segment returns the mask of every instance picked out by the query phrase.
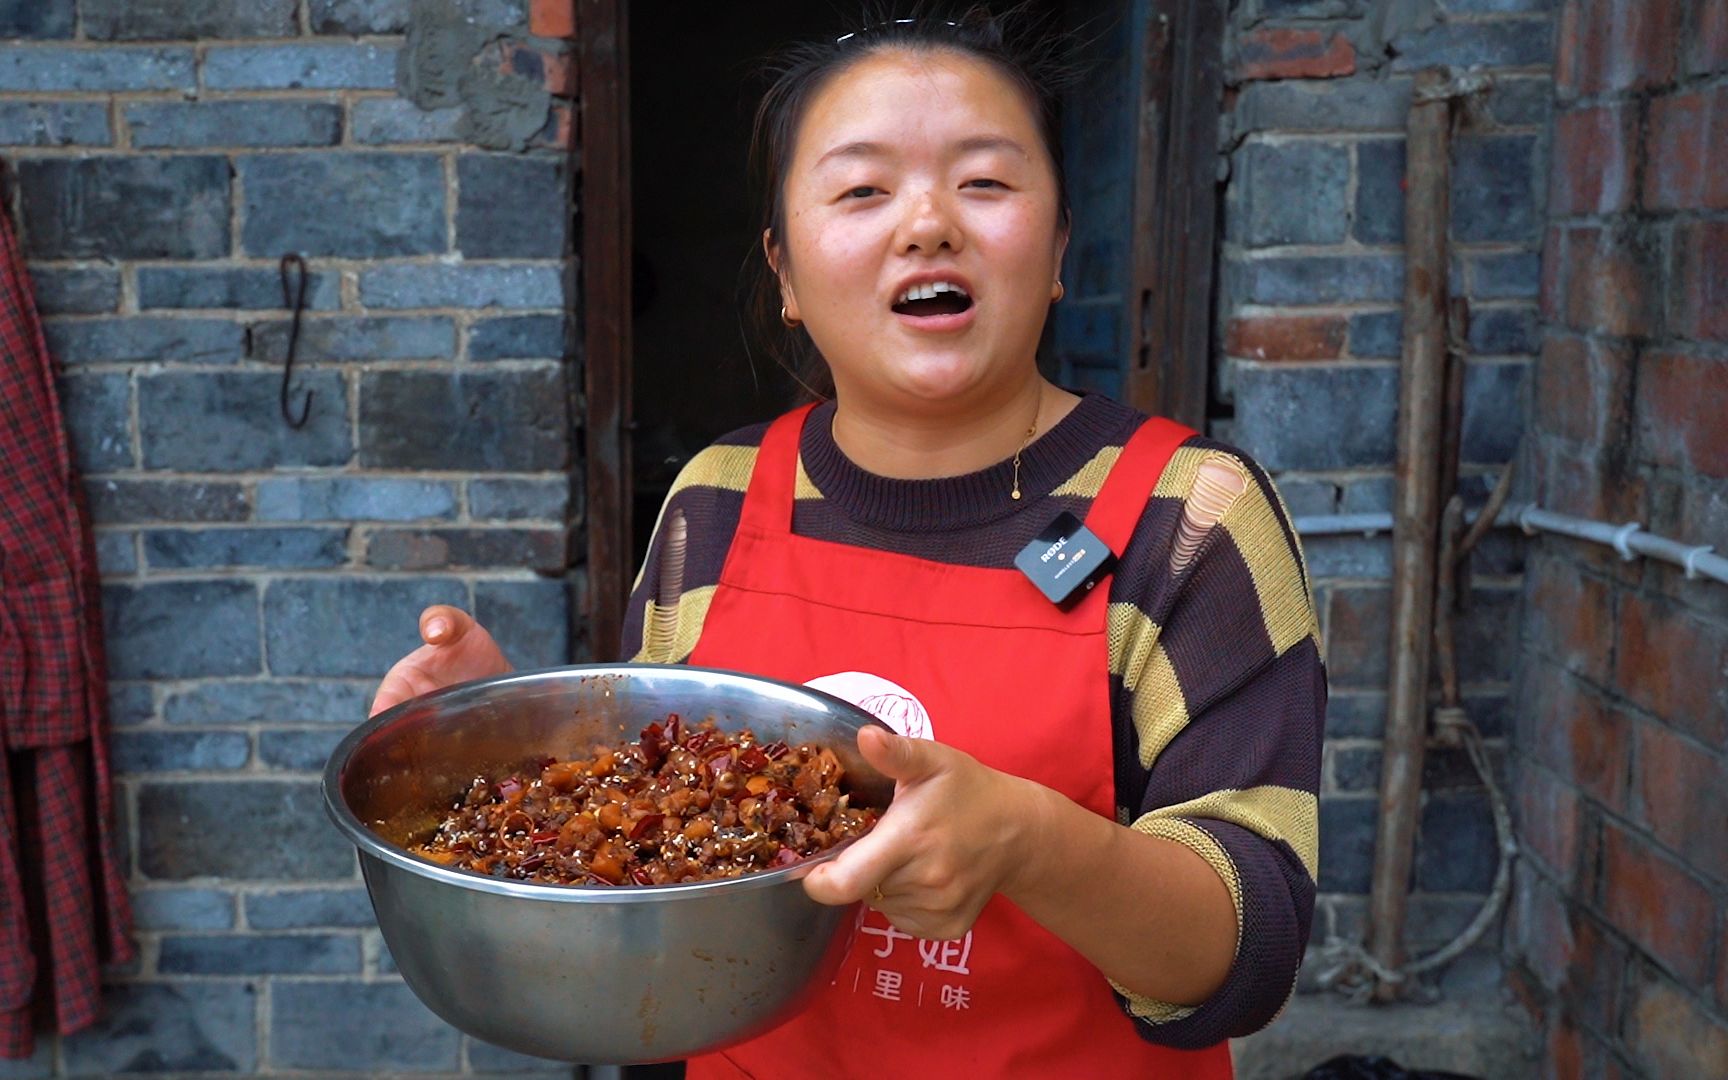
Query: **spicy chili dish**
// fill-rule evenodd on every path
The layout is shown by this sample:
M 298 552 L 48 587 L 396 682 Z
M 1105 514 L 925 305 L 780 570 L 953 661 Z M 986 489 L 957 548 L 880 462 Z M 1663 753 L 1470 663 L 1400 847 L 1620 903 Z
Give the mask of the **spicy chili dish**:
M 720 731 L 711 720 L 688 726 L 676 713 L 646 726 L 635 741 L 595 748 L 587 757 L 543 760 L 537 767 L 502 776 L 476 777 L 426 842 L 408 846 L 412 853 L 442 865 L 496 877 L 552 885 L 658 885 L 722 879 L 789 865 L 868 831 L 880 815 L 876 809 L 852 806 L 842 789 L 845 771 L 833 751 L 818 746 L 759 741 L 752 730 Z

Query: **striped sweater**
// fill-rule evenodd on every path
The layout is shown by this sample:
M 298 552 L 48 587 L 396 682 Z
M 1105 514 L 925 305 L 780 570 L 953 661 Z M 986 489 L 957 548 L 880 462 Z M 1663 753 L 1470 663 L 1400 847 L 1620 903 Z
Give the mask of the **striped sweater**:
M 1220 873 L 1235 903 L 1240 929 L 1235 959 L 1221 990 L 1197 1007 L 1180 1007 L 1118 991 L 1145 1038 L 1176 1047 L 1197 1048 L 1256 1030 L 1274 1017 L 1291 994 L 1311 922 L 1317 873 L 1320 754 L 1326 691 L 1315 617 L 1298 540 L 1269 478 L 1256 464 L 1229 446 L 1195 436 L 1176 451 L 1150 498 L 1109 585 L 1108 634 L 1118 819 L 1132 828 L 1190 846 Z M 1012 467 L 1008 461 L 962 477 L 903 481 L 872 475 L 849 462 L 831 437 L 832 403 L 815 410 L 802 433 L 793 526 L 796 534 L 975 567 L 1002 568 L 1062 509 L 1083 517 L 1141 415 L 1104 397 L 1088 396 L 1021 454 L 1021 502 L 1007 500 Z M 676 481 L 661 514 L 682 508 L 689 540 L 673 652 L 688 659 L 716 588 L 766 424 L 726 435 L 690 461 Z M 624 652 L 641 654 L 664 539 L 658 527 L 627 611 Z

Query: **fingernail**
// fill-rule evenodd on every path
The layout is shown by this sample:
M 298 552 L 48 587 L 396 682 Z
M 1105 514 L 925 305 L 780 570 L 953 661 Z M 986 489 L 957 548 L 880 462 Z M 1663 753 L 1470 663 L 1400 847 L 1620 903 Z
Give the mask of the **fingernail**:
M 426 633 L 428 640 L 434 640 L 443 637 L 449 628 L 447 620 L 441 618 L 432 620 L 427 624 Z

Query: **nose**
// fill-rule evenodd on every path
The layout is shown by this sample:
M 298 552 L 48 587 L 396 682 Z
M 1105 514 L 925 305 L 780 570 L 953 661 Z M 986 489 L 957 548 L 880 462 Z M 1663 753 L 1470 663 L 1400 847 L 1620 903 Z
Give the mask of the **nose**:
M 964 243 L 963 233 L 950 205 L 939 191 L 925 190 L 914 195 L 908 200 L 907 210 L 900 223 L 898 248 L 901 254 L 919 253 L 930 254 L 942 251 L 960 251 Z

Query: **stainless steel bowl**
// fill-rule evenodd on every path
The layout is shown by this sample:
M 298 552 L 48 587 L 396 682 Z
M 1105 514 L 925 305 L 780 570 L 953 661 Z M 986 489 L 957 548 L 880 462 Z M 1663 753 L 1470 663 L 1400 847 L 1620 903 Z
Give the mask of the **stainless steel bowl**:
M 764 738 L 826 745 L 841 757 L 855 803 L 886 807 L 893 785 L 856 754 L 856 731 L 877 720 L 845 701 L 802 687 L 730 672 L 682 666 L 594 665 L 526 672 L 463 684 L 398 705 L 361 725 L 334 750 L 323 775 L 328 814 L 356 846 L 380 928 L 406 984 L 435 1012 L 454 1026 L 490 1043 L 544 1058 L 605 1064 L 669 1060 L 739 1042 L 785 1021 L 833 974 L 854 931 L 856 908 L 825 907 L 806 898 L 800 879 L 835 850 L 783 869 L 723 881 L 647 887 L 555 887 L 494 879 L 440 866 L 407 853 L 401 844 L 425 836 L 475 775 L 500 772 L 548 755 L 579 753 L 636 736 L 644 725 L 673 711 L 692 722 L 711 717 L 724 730 L 748 726 Z

